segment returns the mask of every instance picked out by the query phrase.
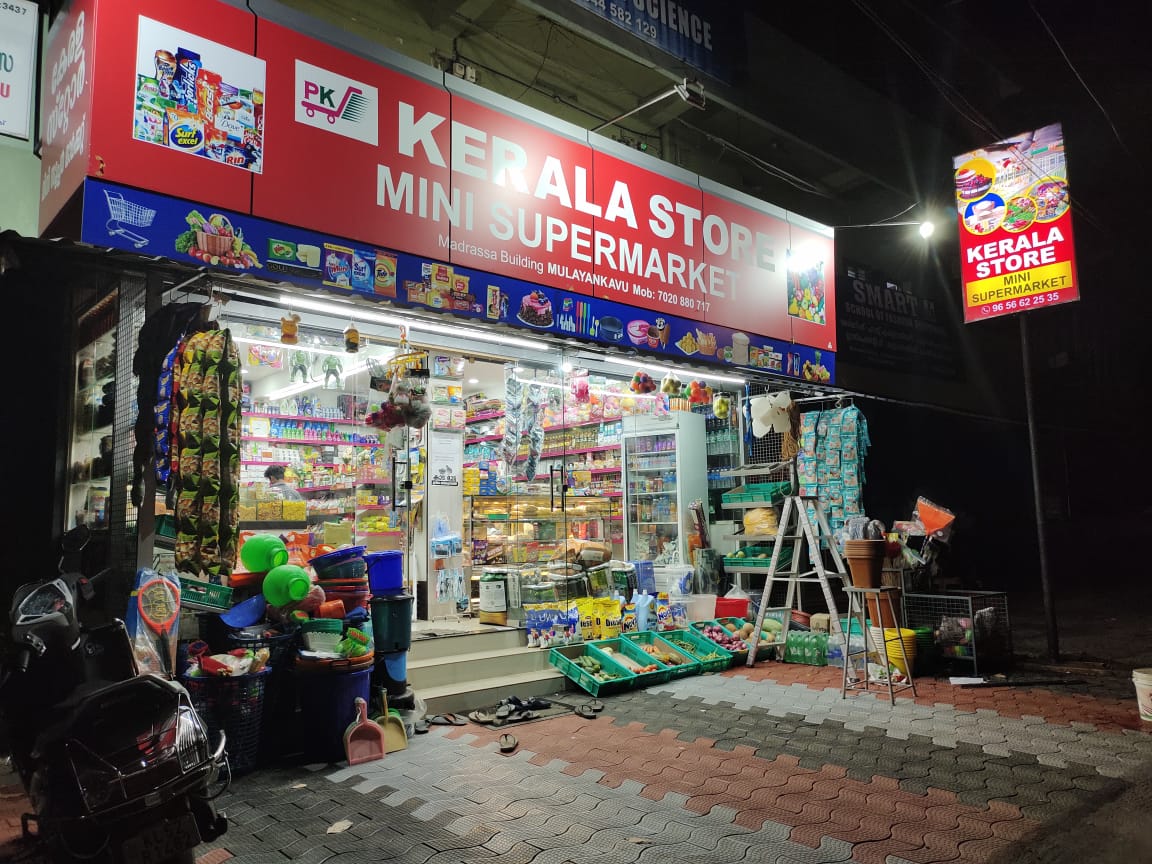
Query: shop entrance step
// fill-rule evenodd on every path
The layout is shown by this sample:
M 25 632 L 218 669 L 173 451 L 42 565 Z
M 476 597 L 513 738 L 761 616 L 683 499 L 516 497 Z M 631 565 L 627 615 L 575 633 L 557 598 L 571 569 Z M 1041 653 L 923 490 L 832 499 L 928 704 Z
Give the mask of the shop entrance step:
M 410 683 L 419 697 L 425 701 L 429 715 L 450 712 L 463 714 L 469 711 L 494 705 L 504 698 L 515 695 L 525 699 L 535 696 L 544 696 L 568 689 L 568 680 L 554 668 L 543 669 L 519 674 L 499 675 L 460 684 L 449 684 L 438 687 L 424 688 L 413 682 L 410 674 Z M 546 656 L 547 651 L 539 652 Z
M 413 627 L 412 641 L 409 652 L 409 667 L 414 662 L 448 657 L 455 658 L 474 653 L 516 648 L 527 648 L 527 635 L 524 629 L 475 624 L 473 629 L 460 629 L 450 630 L 422 621 Z M 428 633 L 438 634 L 433 636 Z

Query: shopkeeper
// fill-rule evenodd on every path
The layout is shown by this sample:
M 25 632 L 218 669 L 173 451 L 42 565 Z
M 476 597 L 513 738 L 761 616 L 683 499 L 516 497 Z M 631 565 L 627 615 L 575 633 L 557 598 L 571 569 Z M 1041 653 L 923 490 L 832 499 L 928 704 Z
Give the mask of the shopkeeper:
M 285 471 L 283 466 L 274 465 L 267 468 L 263 475 L 269 480 L 269 492 L 282 500 L 295 501 L 304 500 L 303 496 L 293 487 L 285 481 Z

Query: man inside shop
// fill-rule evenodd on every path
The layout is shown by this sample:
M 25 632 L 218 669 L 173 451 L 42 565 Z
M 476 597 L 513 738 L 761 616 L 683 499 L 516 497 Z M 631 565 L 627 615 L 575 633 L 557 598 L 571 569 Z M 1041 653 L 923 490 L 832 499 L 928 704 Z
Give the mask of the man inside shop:
M 285 470 L 283 466 L 274 465 L 268 467 L 264 473 L 265 478 L 269 480 L 269 492 L 283 500 L 297 501 L 304 500 L 302 495 L 292 486 L 285 481 Z

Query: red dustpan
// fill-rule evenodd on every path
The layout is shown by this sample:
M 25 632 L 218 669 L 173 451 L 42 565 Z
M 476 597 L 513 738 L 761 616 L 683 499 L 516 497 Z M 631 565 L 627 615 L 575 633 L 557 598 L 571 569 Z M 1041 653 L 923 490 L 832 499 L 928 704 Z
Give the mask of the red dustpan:
M 358 696 L 355 700 L 358 718 L 347 729 L 344 736 L 345 751 L 349 765 L 357 765 L 383 758 L 387 752 L 384 731 L 379 724 L 367 718 L 367 702 Z

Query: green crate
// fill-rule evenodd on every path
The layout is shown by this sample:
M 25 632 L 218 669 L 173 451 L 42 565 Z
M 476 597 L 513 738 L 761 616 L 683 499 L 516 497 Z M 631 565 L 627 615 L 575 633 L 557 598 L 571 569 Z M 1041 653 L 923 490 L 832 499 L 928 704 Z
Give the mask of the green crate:
M 742 664 L 747 658 L 748 652 L 747 648 L 739 652 L 734 652 L 719 645 L 707 637 L 703 635 L 702 631 L 705 626 L 712 625 L 722 627 L 718 620 L 706 620 L 708 621 L 691 622 L 691 628 L 697 632 L 699 636 L 711 644 L 716 646 L 717 650 L 727 653 L 732 657 L 733 664 Z
M 675 648 L 680 651 L 691 655 L 699 662 L 702 673 L 724 671 L 732 665 L 733 658 L 730 652 L 726 652 L 714 643 L 692 629 L 661 632 L 660 637 L 671 644 Z M 710 659 L 704 659 L 712 654 L 721 655 Z
M 578 644 L 552 648 L 549 653 L 549 662 L 569 679 L 593 696 L 606 695 L 625 691 L 634 686 L 634 675 L 600 652 L 593 654 L 587 644 Z M 576 658 L 585 655 L 592 656 L 605 668 L 619 675 L 618 679 L 607 681 L 599 681 L 572 661 Z
M 609 659 L 613 659 L 615 654 L 621 655 L 644 665 L 657 665 L 657 669 L 650 672 L 634 673 L 633 687 L 641 688 L 657 684 L 666 683 L 672 677 L 670 667 L 657 661 L 629 640 L 618 638 L 599 640 L 589 643 L 593 654 L 598 660 L 602 656 Z M 605 649 L 609 649 L 614 653 L 610 654 Z
M 697 674 L 701 671 L 701 665 L 690 653 L 679 648 L 653 631 L 641 631 L 623 634 L 622 637 L 635 645 L 642 646 L 646 645 L 655 647 L 660 650 L 674 652 L 685 659 L 685 663 L 672 665 L 667 663 L 670 673 L 670 677 L 674 678 Z
M 779 608 L 769 608 L 765 610 L 765 619 L 771 618 L 779 622 L 782 626 L 781 637 L 778 641 L 768 642 L 761 641 L 757 646 L 757 652 L 756 657 L 757 661 L 774 658 L 778 659 L 776 648 L 785 646 L 788 629 L 788 621 L 790 617 L 790 610 L 784 606 Z M 727 622 L 740 626 L 747 623 L 755 625 L 755 618 L 719 618 L 718 623 L 722 625 Z
M 226 586 L 210 583 L 184 576 L 180 576 L 181 596 L 182 605 L 199 607 L 216 611 L 227 611 L 231 606 L 232 589 Z

